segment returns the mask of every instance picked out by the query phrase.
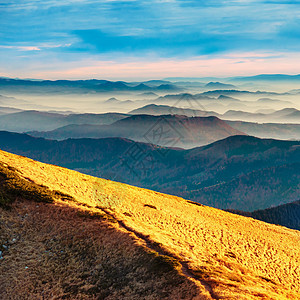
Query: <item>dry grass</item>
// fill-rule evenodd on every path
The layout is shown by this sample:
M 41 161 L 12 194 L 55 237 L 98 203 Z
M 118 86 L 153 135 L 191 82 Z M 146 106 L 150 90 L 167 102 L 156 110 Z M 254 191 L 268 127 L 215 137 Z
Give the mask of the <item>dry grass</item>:
M 105 216 L 101 211 L 85 209 L 75 204 L 58 201 L 54 204 L 37 203 L 30 201 L 16 201 L 10 211 L 1 209 L 0 225 L 0 243 L 9 249 L 2 249 L 4 258 L 0 261 L 0 299 L 129 299 L 194 299 L 200 292 L 195 284 L 191 283 L 187 278 L 179 274 L 170 258 L 149 250 L 141 243 Z
M 18 170 L 0 162 L 0 207 L 4 208 L 9 209 L 11 203 L 17 198 L 24 198 L 38 202 L 45 202 L 49 203 L 59 199 L 76 200 L 71 197 L 58 191 L 51 190 L 46 186 L 37 184 L 33 181 L 28 178 L 24 178 Z
M 0 151 L 0 160 L 22 171 L 22 175 L 39 184 L 44 184 L 52 190 L 57 190 L 72 196 L 79 202 L 85 204 L 85 208 L 93 217 L 78 217 L 89 222 L 99 222 L 93 212 L 99 207 L 119 223 L 109 226 L 119 226 L 118 232 L 122 231 L 125 236 L 129 236 L 145 249 L 154 248 L 159 252 L 166 254 L 180 264 L 184 276 L 189 279 L 191 286 L 198 285 L 198 293 L 204 295 L 206 290 L 207 298 L 224 299 L 300 299 L 300 232 L 262 222 L 204 206 L 195 205 L 183 199 L 105 180 L 95 178 L 62 168 L 35 162 L 26 158 L 16 156 Z M 189 299 L 185 297 L 168 297 L 172 299 Z

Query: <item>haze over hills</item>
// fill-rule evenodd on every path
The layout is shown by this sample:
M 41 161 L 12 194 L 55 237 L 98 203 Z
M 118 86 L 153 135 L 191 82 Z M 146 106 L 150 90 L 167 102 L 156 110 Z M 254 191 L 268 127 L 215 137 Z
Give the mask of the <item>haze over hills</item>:
M 286 101 L 277 99 L 267 98 L 261 98 L 257 100 L 258 103 L 269 104 L 278 104 L 276 103 L 287 104 L 285 105 L 290 106 L 293 104 L 289 101 Z
M 300 142 L 265 140 L 247 136 L 233 136 L 206 146 L 189 150 L 163 148 L 151 145 L 118 138 L 94 139 L 72 139 L 61 141 L 53 141 L 36 138 L 26 135 L 1 132 L 0 137 L 1 149 L 41 161 L 66 167 L 92 175 L 140 186 L 162 192 L 180 195 L 198 202 L 223 209 L 237 209 L 248 211 L 263 209 L 297 200 L 300 196 L 299 184 L 300 180 L 299 168 L 300 158 Z
M 267 80 L 272 82 L 275 81 L 284 80 L 282 81 L 291 80 L 300 81 L 300 75 L 278 74 L 257 74 L 259 75 L 247 76 L 243 76 L 223 77 L 224 78 L 216 77 L 168 77 L 164 80 L 175 81 L 177 80 L 194 81 L 206 82 L 211 81 L 221 81 L 226 82 L 230 80 L 235 81 L 241 80 L 241 81 L 245 80 L 246 81 L 254 81 Z
M 12 113 L 21 112 L 21 110 L 19 109 L 14 108 L 10 107 L 6 107 L 0 106 L 0 115 L 3 115 Z
M 26 158 L 0 151 L 1 177 L 3 184 L 0 188 L 4 196 L 1 203 L 1 220 L 4 225 L 1 231 L 1 244 L 6 245 L 2 253 L 4 259 L 0 266 L 2 287 L 0 294 L 4 299 L 13 292 L 15 296 L 30 298 L 52 295 L 59 298 L 90 297 L 101 296 L 108 299 L 121 298 L 137 299 L 142 295 L 151 299 L 242 299 L 296 299 L 300 291 L 299 256 L 300 258 L 299 232 L 204 206 L 179 198 L 85 175 L 55 166 L 39 163 Z M 3 204 L 12 208 L 4 211 Z
M 216 117 L 201 117 L 189 118 L 185 116 L 171 115 L 160 116 L 140 115 L 136 115 L 117 121 L 110 125 L 70 125 L 46 132 L 29 132 L 34 136 L 60 140 L 70 138 L 93 138 L 116 137 L 122 137 L 132 139 L 136 141 L 152 143 L 162 146 L 190 148 L 201 145 L 207 144 L 214 141 L 233 135 L 244 134 L 235 129 Z
M 182 90 L 182 89 L 170 83 L 165 83 L 149 86 L 143 83 L 136 83 L 135 85 L 122 81 L 118 81 L 98 80 L 94 79 L 90 80 L 37 80 L 26 80 L 18 79 L 0 78 L 0 87 L 4 92 L 23 93 L 40 93 L 53 93 L 57 94 L 76 93 L 88 93 L 93 92 L 98 93 L 121 92 L 146 92 L 150 91 L 154 92 L 158 91 L 162 92 L 169 91 L 177 92 Z
M 233 90 L 231 89 L 236 89 L 236 86 L 235 86 L 231 84 L 227 84 L 219 82 L 210 82 L 205 85 L 205 88 L 217 90 L 225 89 L 224 90 L 228 89 Z
M 7 114 L 0 117 L 0 130 L 6 130 L 16 132 L 23 132 L 35 130 L 52 130 L 64 126 L 71 124 L 96 124 L 98 125 L 111 124 L 118 120 L 119 120 L 128 116 L 127 114 L 116 113 L 96 114 L 71 114 L 65 115 L 56 113 L 52 113 L 36 111 L 23 111 L 17 113 Z
M 203 96 L 218 96 L 222 95 L 234 97 L 249 96 L 256 96 L 254 97 L 266 95 L 279 96 L 285 95 L 288 93 L 281 93 L 265 91 L 256 91 L 254 92 L 246 90 L 240 90 L 232 89 L 228 90 L 220 89 L 216 89 L 218 90 L 213 90 L 205 92 L 202 93 Z
M 241 110 L 245 110 L 253 112 L 259 109 L 268 108 L 281 109 L 289 107 L 294 107 L 299 109 L 298 95 L 287 92 L 281 92 L 281 93 L 269 91 L 263 91 L 255 90 L 257 91 L 241 90 L 210 90 L 199 94 L 195 94 L 194 97 L 202 96 L 202 104 L 205 106 L 211 102 L 213 102 L 209 105 L 215 104 L 215 108 L 212 110 L 218 111 L 215 103 L 226 105 L 228 109 Z M 265 99 L 271 99 L 267 102 Z M 208 109 L 211 109 L 210 105 Z M 261 99 L 265 100 L 263 101 Z
M 263 109 L 281 109 L 289 107 L 299 108 L 297 85 L 292 86 L 290 90 L 275 91 L 263 86 L 254 87 L 234 85 L 225 80 L 209 81 L 204 83 L 184 81 L 172 82 L 173 81 L 156 80 L 133 82 L 101 80 L 28 80 L 0 78 L 0 89 L 4 93 L 3 100 L 0 104 L 4 106 L 14 107 L 20 109 L 66 111 L 70 110 L 80 113 L 100 112 L 98 113 L 115 112 L 124 113 L 142 106 L 151 104 L 166 105 L 210 111 L 222 114 L 229 110 L 240 110 L 252 112 Z M 246 117 L 244 121 L 260 121 Z M 114 97 L 117 101 L 106 101 Z M 289 122 L 297 122 L 297 118 Z
M 286 89 L 290 87 L 296 87 L 300 80 L 300 75 L 276 74 L 258 74 L 260 75 L 248 76 L 237 76 L 224 78 L 214 77 L 185 78 L 183 77 L 171 78 L 173 77 L 166 78 L 167 80 L 175 82 L 187 82 L 185 81 L 197 82 L 206 84 L 210 82 L 221 82 L 225 84 L 231 84 L 237 86 L 245 87 L 250 88 L 267 88 L 271 90 L 276 90 L 281 91 Z
M 239 121 L 226 121 L 229 125 L 236 129 L 244 132 L 250 135 L 255 136 L 261 138 L 270 138 L 286 140 L 300 140 L 300 124 L 293 124 L 271 123 L 259 123 Z
M 300 111 L 294 108 L 284 108 L 284 109 L 269 113 L 250 113 L 248 112 L 229 110 L 220 117 L 226 120 L 231 119 L 242 120 L 246 121 L 248 120 L 264 122 L 270 122 L 295 123 L 300 123 Z
M 237 120 L 244 121 L 261 122 L 265 122 L 263 123 L 274 121 L 274 122 L 293 123 L 300 123 L 300 111 L 294 108 L 286 108 L 268 113 L 264 113 L 260 112 L 253 113 L 244 111 L 233 110 L 229 110 L 222 114 L 211 111 L 205 110 L 204 106 L 200 110 L 201 106 L 194 106 L 190 105 L 190 108 L 186 107 L 178 107 L 174 106 L 150 104 L 133 110 L 128 113 L 131 114 L 142 114 L 157 115 L 172 114 L 185 115 L 190 117 L 199 116 L 215 116 L 221 119 L 226 120 Z
M 122 101 L 117 99 L 113 97 L 105 101 L 106 105 L 107 103 L 112 104 L 110 103 L 115 104 L 119 104 L 117 105 L 121 104 L 119 105 L 126 104 L 130 104 L 134 102 L 130 100 Z
M 274 82 L 282 81 L 286 82 L 289 81 L 293 81 L 300 82 L 300 77 L 299 73 L 298 75 L 278 74 L 258 74 L 260 75 L 250 76 L 244 76 L 236 77 L 232 78 L 232 81 L 267 81 Z
M 300 124 L 295 124 L 291 123 L 287 120 L 295 120 L 299 123 L 300 120 L 297 115 L 298 115 L 299 111 L 292 108 L 288 108 L 277 111 L 273 111 L 267 114 L 265 113 L 259 113 L 255 114 L 241 111 L 229 111 L 223 115 L 210 111 L 182 108 L 173 107 L 166 105 L 157 105 L 151 104 L 129 112 L 131 115 L 139 114 L 162 115 L 168 113 L 173 113 L 181 115 L 185 115 L 190 117 L 199 116 L 216 116 L 222 119 L 232 127 L 249 135 L 261 138 L 270 138 L 288 140 L 300 140 Z M 254 119 L 258 116 L 264 123 L 249 122 L 243 121 L 230 121 L 230 119 Z M 278 122 L 282 121 L 290 124 L 278 123 L 268 123 L 268 120 L 273 120 Z
M 143 114 L 156 115 L 165 115 L 170 114 L 185 115 L 191 117 L 197 116 L 201 117 L 214 116 L 224 120 L 232 127 L 242 132 L 259 137 L 267 138 L 290 139 L 300 139 L 299 125 L 294 123 L 299 123 L 300 119 L 299 110 L 292 108 L 288 108 L 276 111 L 272 111 L 268 113 L 252 113 L 240 111 L 228 111 L 224 114 L 220 114 L 213 111 L 202 110 L 187 108 L 174 107 L 166 105 L 159 105 L 151 104 L 131 111 L 127 114 L 117 113 L 93 114 L 89 113 L 83 114 L 76 114 L 68 112 L 59 112 L 29 111 L 22 111 L 18 109 L 7 107 L 0 107 L 0 130 L 4 130 L 16 132 L 24 132 L 41 130 L 46 131 L 53 130 L 63 126 L 76 124 L 97 125 L 102 125 L 111 124 L 117 121 L 125 118 L 131 115 Z M 263 122 L 263 124 L 245 122 L 245 120 L 251 120 Z M 244 120 L 240 122 L 227 122 L 227 120 Z M 289 124 L 280 124 L 275 122 L 291 123 Z M 267 124 L 267 122 L 272 122 L 273 119 L 273 124 Z M 123 103 L 127 101 L 119 101 Z
M 2 95 L 0 95 L 0 104 L 3 106 L 10 106 L 8 107 L 14 106 L 23 105 L 25 104 L 26 106 L 27 102 L 24 100 L 17 99 L 14 97 Z
M 190 117 L 216 116 L 218 117 L 221 115 L 212 111 L 208 111 L 190 108 L 183 108 L 172 106 L 166 105 L 162 105 L 150 104 L 145 106 L 135 109 L 129 112 L 129 114 L 134 115 L 148 114 L 149 115 L 169 115 L 167 114 L 184 115 Z

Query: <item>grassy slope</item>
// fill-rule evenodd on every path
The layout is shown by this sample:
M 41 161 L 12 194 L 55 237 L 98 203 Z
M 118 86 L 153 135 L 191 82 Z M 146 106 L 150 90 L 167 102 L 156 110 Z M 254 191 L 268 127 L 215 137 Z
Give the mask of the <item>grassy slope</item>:
M 298 267 L 300 263 L 300 232 L 229 213 L 208 207 L 197 205 L 180 198 L 166 195 L 122 184 L 95 178 L 62 168 L 40 163 L 1 151 L 0 156 L 0 161 L 22 171 L 22 176 L 28 178 L 38 184 L 42 184 L 50 188 L 72 196 L 80 203 L 88 205 L 87 210 L 109 215 L 119 223 L 113 223 L 114 233 L 123 232 L 126 236 L 130 235 L 145 251 L 156 251 L 161 254 L 167 255 L 176 261 L 175 265 L 191 284 L 191 293 L 198 285 L 198 294 L 204 294 L 206 298 L 245 299 L 298 299 L 300 294 L 300 272 Z M 58 225 L 60 217 L 53 216 L 53 224 L 48 220 L 50 226 L 46 234 L 50 235 L 59 230 L 59 238 L 62 242 L 66 238 Z M 52 208 L 65 205 L 67 210 L 75 209 L 75 202 L 56 200 L 55 204 L 43 204 Z M 182 296 L 186 290 L 184 286 L 185 282 L 182 278 L 182 286 L 173 293 L 181 293 L 181 296 L 169 296 L 169 299 L 188 299 L 191 295 Z M 88 243 L 89 238 L 100 244 L 96 234 L 87 232 L 82 239 L 82 243 Z M 44 217 L 35 216 L 34 225 L 45 224 Z M 75 234 L 80 234 L 78 226 L 70 225 L 68 230 Z M 91 257 L 100 255 L 98 245 Z M 82 265 L 86 264 L 85 259 L 81 259 Z M 15 209 L 26 209 L 21 205 Z M 31 208 L 32 216 L 36 208 Z M 113 243 L 114 235 L 109 241 Z M 143 282 L 149 284 L 150 279 Z M 88 259 L 87 264 L 93 265 Z M 12 272 L 12 278 L 17 276 Z M 51 211 L 49 207 L 48 218 Z M 134 271 L 130 276 L 135 276 Z M 107 251 L 106 256 L 111 252 Z M 47 230 L 42 226 L 42 230 Z
M 16 201 L 10 211 L 1 211 L 0 222 L 1 226 L 0 243 L 10 248 L 7 250 L 2 249 L 4 258 L 0 263 L 0 280 L 1 284 L 0 299 L 138 299 L 196 299 L 195 296 L 202 294 L 199 287 L 178 272 L 169 259 L 147 249 L 143 243 L 114 223 L 101 217 L 102 212 L 96 212 L 92 213 L 86 209 L 58 201 L 54 204 L 41 203 L 37 204 L 31 201 Z M 197 299 L 207 299 L 203 296 Z

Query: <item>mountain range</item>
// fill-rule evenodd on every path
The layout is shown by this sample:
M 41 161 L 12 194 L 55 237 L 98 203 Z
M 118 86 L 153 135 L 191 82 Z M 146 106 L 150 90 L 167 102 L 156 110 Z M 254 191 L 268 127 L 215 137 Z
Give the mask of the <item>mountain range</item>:
M 36 130 L 53 130 L 62 126 L 77 124 L 96 124 L 98 125 L 111 124 L 119 120 L 128 116 L 127 114 L 116 113 L 94 114 L 89 113 L 83 114 L 69 114 L 53 113 L 37 111 L 22 111 L 20 112 L 7 114 L 0 116 L 0 129 L 9 131 L 18 132 L 24 132 Z
M 270 138 L 288 140 L 300 140 L 300 124 L 294 124 L 288 122 L 295 122 L 300 123 L 300 116 L 299 118 L 300 111 L 293 108 L 288 108 L 268 113 L 251 113 L 240 111 L 228 111 L 222 115 L 212 111 L 173 107 L 166 105 L 159 105 L 151 104 L 128 112 L 133 115 L 140 114 L 158 115 L 171 114 L 185 115 L 191 117 L 199 116 L 203 117 L 211 116 L 215 116 L 225 121 L 228 125 L 241 132 L 261 138 Z M 263 123 L 240 121 L 245 119 L 260 119 Z M 273 120 L 277 122 L 271 123 L 267 120 Z M 280 121 L 285 123 L 275 123 Z M 237 121 L 230 121 L 235 120 Z
M 265 122 L 261 123 L 241 121 L 230 121 L 230 119 L 251 119 L 259 117 L 262 119 L 271 119 L 279 121 L 288 120 L 296 121 L 299 117 L 299 110 L 288 108 L 268 113 L 258 113 L 256 114 L 239 111 L 229 111 L 223 115 L 210 111 L 173 107 L 166 105 L 157 105 L 151 104 L 129 112 L 128 114 L 115 113 L 97 114 L 80 114 L 32 111 L 21 111 L 17 109 L 6 107 L 0 107 L 0 130 L 16 132 L 29 132 L 35 136 L 41 136 L 60 139 L 72 137 L 92 137 L 115 136 L 131 138 L 146 142 L 150 142 L 145 137 L 140 132 L 135 136 L 128 132 L 128 125 L 120 131 L 117 127 L 105 128 L 105 136 L 103 131 L 103 127 L 98 128 L 90 125 L 110 125 L 117 121 L 130 117 L 131 115 L 146 114 L 157 116 L 170 114 L 183 115 L 191 117 L 202 117 L 215 116 L 224 120 L 231 127 L 239 132 L 262 138 L 269 138 L 291 140 L 300 140 L 300 124 L 269 123 Z M 199 146 L 204 143 L 208 143 L 213 141 L 213 139 L 203 139 L 198 142 L 194 140 L 191 146 Z M 135 121 L 137 127 L 146 129 L 142 122 L 144 117 L 140 117 L 140 119 Z M 214 139 L 222 138 L 227 136 L 211 134 Z M 183 147 L 187 146 L 182 143 L 174 146 Z M 187 128 L 193 123 L 189 121 Z M 47 132 L 35 132 L 38 130 Z M 147 131 L 153 127 L 149 126 Z
M 45 93 L 61 94 L 70 93 L 89 93 L 93 92 L 98 93 L 123 92 L 178 92 L 184 89 L 168 82 L 155 85 L 148 85 L 142 82 L 133 84 L 128 82 L 120 81 L 96 80 L 95 79 L 89 80 L 28 80 L 4 78 L 0 78 L 0 89 L 6 92 L 21 93 L 36 93 L 40 94 Z
M 261 138 L 270 138 L 286 140 L 300 140 L 300 124 L 293 124 L 271 123 L 261 123 L 238 121 L 226 121 L 227 124 L 240 131 L 242 131 L 250 135 L 255 136 Z
M 215 116 L 221 119 L 226 120 L 254 121 L 259 122 L 264 122 L 264 123 L 273 121 L 276 122 L 283 122 L 287 123 L 291 122 L 295 123 L 296 122 L 300 123 L 300 111 L 294 108 L 286 108 L 268 113 L 264 113 L 258 112 L 254 113 L 243 111 L 233 110 L 229 110 L 223 114 L 220 114 L 213 111 L 209 111 L 202 108 L 202 110 L 194 107 L 188 108 L 182 108 L 174 106 L 162 105 L 150 104 L 140 108 L 130 111 L 129 114 L 144 114 L 157 115 L 172 114 L 185 115 L 190 117 L 199 116 Z
M 233 90 L 231 89 L 236 89 L 236 86 L 235 86 L 231 84 L 227 84 L 219 82 L 210 82 L 206 84 L 205 87 L 206 88 L 213 90 L 219 90 L 224 89 L 224 90 L 228 89 Z
M 162 146 L 192 148 L 200 145 L 204 145 L 232 135 L 240 135 L 244 133 L 232 128 L 230 125 L 216 117 L 200 117 L 190 118 L 185 116 L 173 115 L 158 116 L 144 115 L 135 115 L 117 121 L 110 125 L 69 125 L 47 132 L 30 132 L 32 136 L 61 140 L 69 138 L 93 138 L 116 137 L 121 137 L 136 140 L 134 141 L 146 142 Z
M 246 211 L 250 211 L 267 208 L 291 202 L 300 198 L 299 184 L 300 180 L 300 142 L 260 139 L 249 136 L 232 136 L 209 145 L 188 150 L 160 147 L 149 144 L 135 142 L 121 138 L 89 139 L 71 139 L 60 141 L 46 140 L 42 138 L 35 138 L 25 134 L 1 132 L 0 137 L 1 149 L 41 161 L 62 166 L 95 176 L 118 181 L 180 196 L 208 205 L 224 209 L 236 209 Z
M 286 82 L 293 81 L 300 81 L 300 74 L 296 75 L 278 74 L 258 74 L 260 75 L 251 76 L 247 76 L 235 77 L 230 80 L 233 81 L 271 81 L 269 82 L 280 81 Z
M 158 116 L 156 115 L 166 115 L 170 114 L 177 115 L 184 115 L 190 117 L 194 117 L 215 116 L 219 116 L 221 115 L 217 113 L 212 111 L 208 111 L 190 108 L 183 108 L 172 106 L 166 105 L 162 105 L 150 104 L 133 110 L 129 112 L 129 114 L 134 115 L 138 115 L 145 114 Z

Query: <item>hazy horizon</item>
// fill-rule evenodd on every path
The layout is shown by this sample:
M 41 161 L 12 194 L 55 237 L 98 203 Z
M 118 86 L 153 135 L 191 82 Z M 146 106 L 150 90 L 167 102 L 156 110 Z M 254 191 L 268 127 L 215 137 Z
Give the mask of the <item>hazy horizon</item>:
M 188 82 L 197 81 L 202 81 L 204 84 L 209 82 L 243 78 L 247 77 L 268 76 L 272 75 L 277 76 L 300 76 L 300 72 L 290 73 L 276 73 L 272 72 L 268 73 L 266 72 L 264 73 L 246 73 L 243 75 L 230 75 L 219 76 L 216 74 L 209 76 L 172 76 L 166 77 L 168 76 L 154 77 L 151 76 L 147 77 L 125 77 L 121 76 L 112 78 L 99 75 L 100 76 L 94 77 L 87 74 L 86 76 L 80 78 L 58 77 L 49 78 L 45 77 L 39 77 L 41 78 L 33 77 L 26 77 L 18 76 L 14 77 L 5 75 L 0 75 L 0 78 L 5 79 L 25 80 L 40 81 L 44 81 L 48 80 L 51 81 L 66 80 L 70 81 L 87 80 L 99 80 L 116 81 L 139 82 L 162 80 L 174 82 L 181 81 L 190 81 Z

